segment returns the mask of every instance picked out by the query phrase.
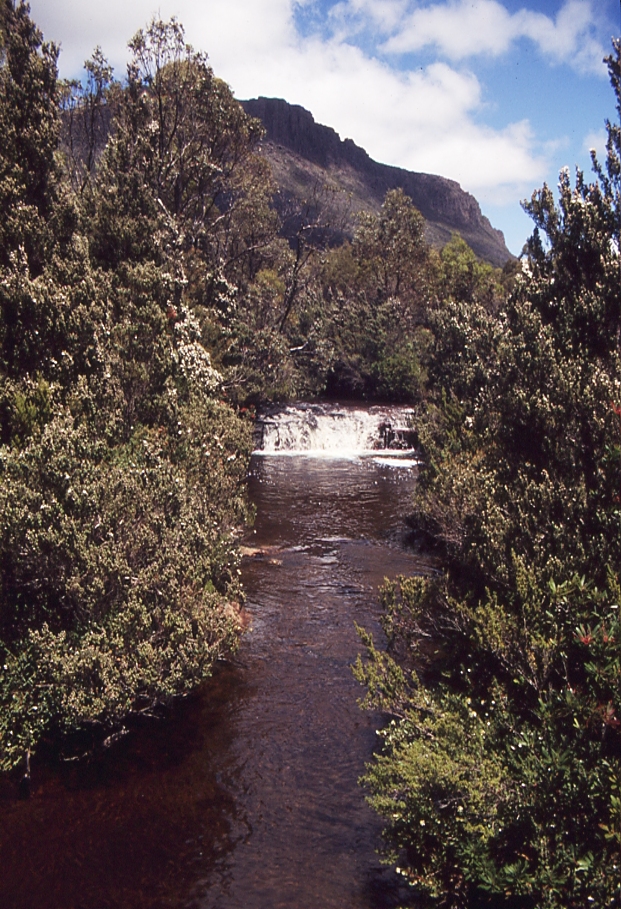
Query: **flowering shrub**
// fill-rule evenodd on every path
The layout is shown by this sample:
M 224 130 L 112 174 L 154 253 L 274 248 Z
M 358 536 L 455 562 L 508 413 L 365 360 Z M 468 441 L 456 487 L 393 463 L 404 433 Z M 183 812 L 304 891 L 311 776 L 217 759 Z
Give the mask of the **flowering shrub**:
M 233 532 L 244 511 L 237 462 L 245 439 L 228 434 L 225 407 L 195 408 L 181 424 L 184 440 L 176 443 L 157 430 L 138 430 L 128 445 L 110 448 L 65 414 L 53 418 L 39 438 L 22 449 L 4 450 L 1 457 L 0 518 L 0 647 L 1 765 L 7 769 L 28 751 L 34 752 L 39 737 L 96 724 L 114 730 L 131 711 L 150 709 L 161 699 L 189 690 L 210 673 L 213 663 L 235 645 L 239 624 L 235 603 L 239 597 Z M 212 455 L 205 450 L 204 440 L 218 438 L 221 448 Z M 182 449 L 196 448 L 190 456 Z
M 369 689 L 369 700 L 394 716 L 382 734 L 384 747 L 364 777 L 373 806 L 385 817 L 387 854 L 415 889 L 440 905 L 575 909 L 586 906 L 621 906 L 621 609 L 619 404 L 621 400 L 621 287 L 619 283 L 621 127 L 609 124 L 606 169 L 594 161 L 597 182 L 588 185 L 580 173 L 572 190 L 567 172 L 560 175 L 558 207 L 546 186 L 526 206 L 538 226 L 529 244 L 527 265 L 507 305 L 499 312 L 459 301 L 440 306 L 432 318 L 433 348 L 427 369 L 435 398 L 419 420 L 424 459 L 414 505 L 417 520 L 443 548 L 446 571 L 436 579 L 404 579 L 384 589 L 385 625 L 391 652 L 381 655 L 366 636 L 368 663 L 358 662 L 356 673 Z M 621 43 L 617 42 L 608 66 L 621 115 Z
M 237 533 L 247 516 L 245 481 L 251 440 L 250 425 L 221 400 L 221 375 L 214 369 L 190 304 L 181 234 L 192 226 L 209 234 L 205 256 L 216 231 L 186 206 L 182 212 L 164 211 L 158 191 L 170 202 L 170 183 L 158 187 L 154 167 L 158 153 L 143 115 L 153 107 L 154 88 L 138 66 L 125 93 L 108 82 L 110 106 L 119 121 L 96 167 L 92 159 L 71 171 L 73 191 L 61 167 L 59 102 L 54 47 L 44 45 L 25 4 L 5 0 L 1 18 L 0 123 L 7 140 L 0 150 L 0 683 L 0 770 L 9 770 L 35 752 L 42 739 L 60 741 L 70 732 L 99 729 L 101 737 L 119 729 L 130 714 L 152 710 L 159 702 L 188 691 L 209 676 L 216 661 L 235 647 L 240 629 Z M 188 98 L 197 93 L 219 122 L 221 163 L 229 156 L 229 170 L 205 191 L 216 195 L 234 191 L 227 181 L 250 153 L 256 129 L 199 57 L 180 67 L 176 75 L 189 77 Z M 148 42 L 158 36 L 160 54 L 189 53 L 175 25 L 158 23 L 134 47 L 145 67 L 149 60 Z M 204 166 L 210 120 L 203 119 L 197 153 Z M 90 70 L 96 77 L 101 59 Z

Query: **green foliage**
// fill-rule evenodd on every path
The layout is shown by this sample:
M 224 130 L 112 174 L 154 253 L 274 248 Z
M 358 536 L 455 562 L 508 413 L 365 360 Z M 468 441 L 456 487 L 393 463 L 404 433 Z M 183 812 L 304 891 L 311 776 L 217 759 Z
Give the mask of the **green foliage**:
M 7 140 L 0 149 L 0 428 L 0 768 L 7 771 L 36 750 L 40 741 L 92 727 L 113 732 L 134 711 L 151 711 L 159 701 L 184 693 L 210 675 L 214 662 L 234 648 L 239 632 L 238 529 L 248 516 L 244 487 L 251 440 L 250 426 L 220 399 L 222 375 L 213 367 L 193 305 L 197 284 L 189 279 L 200 251 L 203 270 L 220 268 L 224 236 L 229 249 L 246 250 L 243 226 L 250 204 L 240 176 L 257 132 L 201 58 L 180 42 L 180 26 L 157 23 L 133 41 L 137 62 L 126 89 L 112 83 L 110 69 L 99 51 L 90 65 L 91 83 L 83 93 L 76 91 L 71 112 L 82 124 L 73 149 L 65 138 L 65 170 L 59 168 L 60 88 L 56 82 L 55 51 L 43 44 L 24 4 L 5 3 L 3 61 L 0 71 L 0 117 Z M 117 121 L 105 148 L 101 149 L 102 109 L 109 102 Z M 177 116 L 179 133 L 170 126 Z
M 214 661 L 233 645 L 239 622 L 230 601 L 239 597 L 233 531 L 244 515 L 243 497 L 238 493 L 248 434 L 231 431 L 230 418 L 222 405 L 196 402 L 180 416 L 178 442 L 161 430 L 138 430 L 128 444 L 111 449 L 64 413 L 47 425 L 40 439 L 22 449 L 4 450 L 2 465 L 0 548 L 0 632 L 5 666 L 1 698 L 4 728 L 2 764 L 6 768 L 23 753 L 24 742 L 31 752 L 44 732 L 66 731 L 95 721 L 112 728 L 134 709 L 152 708 L 160 698 L 184 692 L 208 674 Z M 18 705 L 27 698 L 29 716 L 34 710 L 36 725 L 32 728 Z M 216 450 L 207 452 L 204 440 L 210 439 Z M 31 679 L 24 690 L 23 678 Z
M 2 385 L 1 420 L 3 441 L 12 441 L 17 446 L 22 445 L 32 436 L 40 433 L 53 416 L 53 390 L 48 382 L 39 375 L 18 383 L 5 380 Z
M 387 193 L 379 215 L 363 214 L 352 244 L 334 250 L 327 256 L 323 271 L 324 291 L 331 314 L 328 330 L 334 352 L 327 381 L 329 393 L 361 398 L 379 398 L 413 403 L 422 397 L 426 378 L 425 367 L 427 336 L 424 326 L 434 287 L 430 251 L 424 239 L 422 217 L 400 189 Z
M 579 582 L 549 592 L 549 599 L 533 616 L 527 631 L 511 620 L 498 601 L 469 608 L 459 603 L 444 603 L 444 615 L 429 607 L 442 607 L 437 583 L 405 578 L 386 588 L 387 632 L 399 662 L 376 650 L 366 635 L 367 663 L 357 662 L 356 675 L 368 687 L 367 703 L 394 716 L 382 732 L 383 749 L 364 777 L 372 805 L 385 819 L 386 856 L 417 891 L 450 906 L 511 905 L 556 907 L 617 904 L 619 896 L 619 787 L 621 783 L 618 748 L 619 710 L 619 625 L 616 585 L 604 594 L 582 588 L 582 612 L 567 607 L 581 587 Z M 450 663 L 436 650 L 423 685 L 415 672 L 402 669 L 400 663 L 426 663 L 429 639 L 439 647 L 457 644 Z M 596 628 L 570 625 L 581 615 L 593 614 L 593 596 L 601 619 Z
M 353 241 L 353 249 L 364 286 L 370 296 L 379 302 L 398 297 L 403 298 L 409 308 L 413 308 L 424 299 L 427 263 L 429 252 L 424 236 L 424 219 L 401 189 L 388 191 L 379 215 L 361 214 L 359 226 Z
M 233 409 L 252 402 L 321 395 L 327 390 L 370 398 L 422 401 L 434 339 L 426 321 L 438 286 L 438 268 L 423 238 L 423 219 L 401 191 L 389 192 L 378 216 L 363 216 L 352 244 L 328 250 L 328 229 L 343 207 L 327 186 L 294 215 L 299 228 L 292 244 L 282 240 L 272 201 L 274 186 L 258 147 L 263 130 L 236 102 L 228 86 L 214 75 L 205 55 L 188 45 L 180 22 L 154 19 L 129 42 L 132 56 L 126 83 L 119 83 L 100 48 L 86 64 L 86 83 L 58 83 L 55 47 L 44 43 L 23 2 L 2 0 L 0 10 L 0 416 L 0 767 L 9 770 L 46 740 L 86 729 L 116 730 L 128 715 L 184 692 L 208 676 L 215 661 L 236 645 L 240 597 L 236 549 L 237 531 L 249 514 L 244 498 L 251 425 Z M 482 297 L 490 275 L 456 240 L 453 272 L 466 271 Z
M 365 775 L 372 803 L 386 819 L 387 854 L 414 887 L 438 905 L 571 908 L 620 904 L 621 668 L 619 521 L 621 359 L 620 355 L 619 237 L 621 129 L 610 124 L 606 169 L 595 162 L 596 182 L 588 185 L 579 172 L 573 190 L 566 172 L 561 173 L 558 204 L 546 186 L 526 206 L 537 226 L 509 302 L 501 310 L 474 286 L 474 270 L 458 240 L 442 256 L 448 296 L 430 314 L 431 343 L 426 367 L 434 396 L 418 427 L 424 459 L 414 505 L 417 519 L 441 547 L 446 572 L 432 580 L 402 580 L 384 589 L 385 625 L 391 653 L 381 656 L 366 638 L 368 661 L 357 668 L 372 701 L 395 717 L 384 733 L 384 748 Z M 621 44 L 609 64 L 619 110 Z M 400 685 L 392 660 L 403 673 Z
M 488 264 L 480 261 L 462 238 L 458 235 L 454 234 L 449 242 L 443 248 L 440 253 L 439 297 L 443 300 L 453 300 L 468 303 L 477 302 L 489 308 L 494 308 L 502 294 L 499 285 L 501 281 L 498 271 Z
M 429 334 L 425 327 L 429 303 L 434 294 L 435 273 L 423 232 L 423 219 L 401 190 L 388 193 L 379 215 L 364 215 L 352 243 L 324 250 L 319 218 L 304 223 L 291 250 L 275 242 L 263 248 L 263 265 L 251 282 L 220 296 L 219 344 L 223 350 L 218 364 L 227 375 L 229 392 L 239 400 L 283 399 L 324 393 L 362 399 L 379 399 L 408 402 L 419 401 L 424 395 Z
M 0 160 L 0 264 L 7 266 L 12 254 L 21 249 L 33 270 L 40 270 L 50 234 L 48 219 L 54 205 L 57 186 L 57 174 L 54 156 L 59 136 L 59 119 L 56 60 L 58 50 L 52 45 L 44 43 L 41 34 L 29 17 L 29 9 L 26 3 L 2 0 L 3 43 L 0 52 L 0 131 L 2 135 L 2 152 Z

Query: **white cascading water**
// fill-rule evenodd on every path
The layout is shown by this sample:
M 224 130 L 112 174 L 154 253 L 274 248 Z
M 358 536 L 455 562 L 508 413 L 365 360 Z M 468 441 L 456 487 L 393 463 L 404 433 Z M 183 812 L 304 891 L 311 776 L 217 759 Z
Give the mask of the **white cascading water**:
M 414 450 L 414 430 L 411 424 L 412 412 L 404 407 L 393 406 L 361 408 L 319 404 L 298 404 L 265 414 L 257 420 L 256 454 L 267 455 L 302 455 L 316 457 L 349 458 L 365 456 L 378 456 L 382 453 L 391 459 L 398 458 L 403 462 L 408 455 L 411 461 Z

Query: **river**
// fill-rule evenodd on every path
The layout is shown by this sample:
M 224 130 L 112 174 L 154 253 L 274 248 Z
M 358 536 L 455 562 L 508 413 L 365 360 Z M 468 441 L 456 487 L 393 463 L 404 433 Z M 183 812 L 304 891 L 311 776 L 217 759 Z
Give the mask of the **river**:
M 212 680 L 160 721 L 150 721 L 92 760 L 35 767 L 31 800 L 18 802 L 11 787 L 0 788 L 0 906 L 7 909 L 306 909 L 389 909 L 399 904 L 399 879 L 377 859 L 381 826 L 356 783 L 376 744 L 381 716 L 362 712 L 357 703 L 362 693 L 349 668 L 360 649 L 354 621 L 380 636 L 377 590 L 384 577 L 429 570 L 426 562 L 406 545 L 405 517 L 417 472 L 412 452 L 373 450 L 378 441 L 406 448 L 410 441 L 401 412 L 377 409 L 303 407 L 268 416 L 262 428 L 263 451 L 253 456 L 249 483 L 258 518 L 245 543 L 242 570 L 249 628 L 234 659 L 219 667 Z

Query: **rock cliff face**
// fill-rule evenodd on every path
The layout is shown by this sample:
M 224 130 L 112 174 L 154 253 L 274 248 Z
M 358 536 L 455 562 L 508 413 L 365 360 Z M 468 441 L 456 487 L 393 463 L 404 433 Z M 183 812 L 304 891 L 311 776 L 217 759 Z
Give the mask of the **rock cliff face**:
M 367 153 L 350 139 L 342 140 L 333 129 L 316 123 L 311 113 L 300 106 L 288 104 L 285 100 L 261 98 L 241 102 L 247 113 L 261 120 L 266 130 L 263 150 L 270 163 L 281 192 L 287 198 L 305 198 L 314 188 L 327 182 L 348 194 L 352 215 L 362 210 L 378 211 L 388 189 L 402 188 L 426 219 L 428 240 L 434 245 L 441 246 L 457 231 L 481 258 L 499 267 L 512 257 L 506 246 L 502 232 L 493 228 L 487 218 L 482 215 L 478 202 L 456 182 L 439 176 L 413 172 L 374 162 Z M 353 217 L 349 223 L 353 230 Z

